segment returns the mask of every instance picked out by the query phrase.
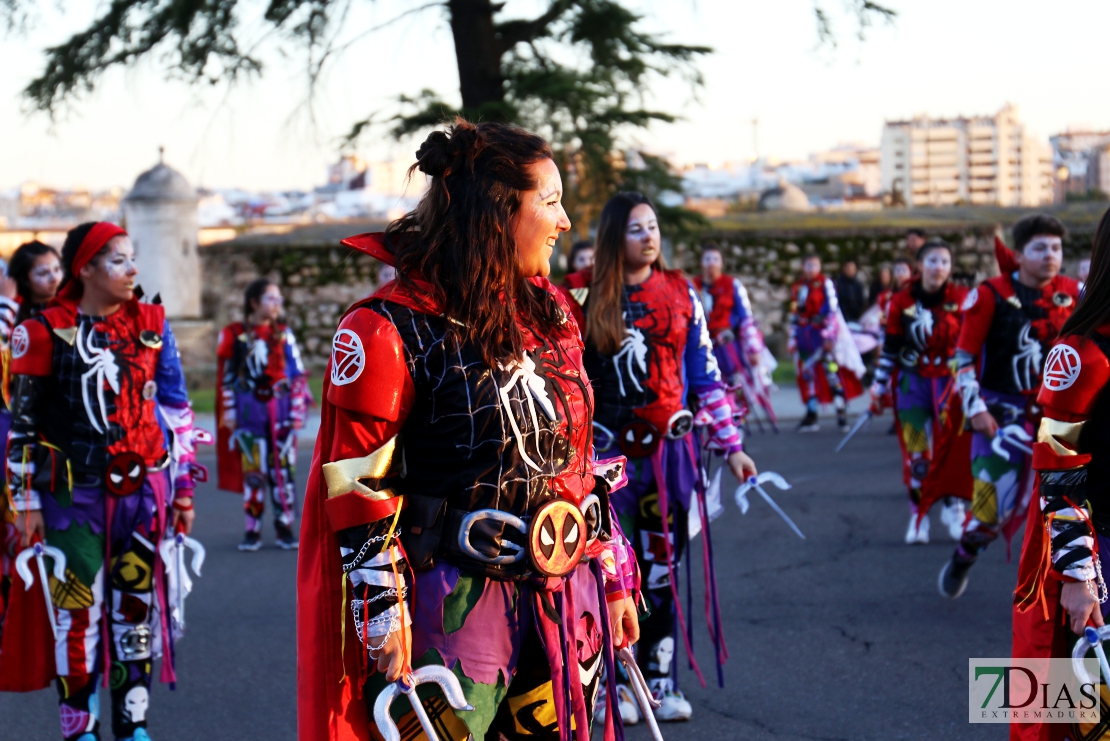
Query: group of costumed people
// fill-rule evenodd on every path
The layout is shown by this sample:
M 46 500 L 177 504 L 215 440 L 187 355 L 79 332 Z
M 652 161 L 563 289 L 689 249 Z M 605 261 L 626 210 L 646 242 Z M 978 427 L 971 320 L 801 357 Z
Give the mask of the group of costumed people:
M 0 429 L 6 441 L 4 496 L 0 498 L 0 691 L 30 692 L 56 684 L 62 737 L 68 741 L 100 739 L 99 685 L 110 688 L 111 731 L 115 739 L 146 740 L 154 660 L 161 658 L 160 680 L 175 686 L 175 646 L 184 634 L 184 600 L 192 586 L 182 559 L 200 567 L 203 547 L 191 539 L 194 487 L 208 475 L 195 459 L 195 444 L 214 442 L 208 433 L 195 427 L 174 335 L 158 297 L 143 300 L 132 242 L 122 227 L 94 221 L 68 231 L 61 253 L 38 241 L 17 248 L 0 283 L 0 386 L 3 390 Z M 225 327 L 219 343 L 220 486 L 244 495 L 247 533 L 240 550 L 260 549 L 262 513 L 267 496 L 272 499 L 278 547 L 295 548 L 295 435 L 311 401 L 299 352 L 289 329 L 280 322 L 282 298 L 276 285 L 262 278 L 247 287 L 243 321 Z

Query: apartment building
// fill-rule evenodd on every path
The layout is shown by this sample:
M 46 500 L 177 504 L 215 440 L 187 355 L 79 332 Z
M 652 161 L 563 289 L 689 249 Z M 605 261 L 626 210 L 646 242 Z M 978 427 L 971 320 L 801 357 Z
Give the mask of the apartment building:
M 909 120 L 885 122 L 880 150 L 880 165 L 883 190 L 896 201 L 900 200 L 908 206 L 942 206 L 959 204 L 1017 206 L 1037 206 L 1053 202 L 1053 153 L 1046 143 L 1029 134 L 1019 119 L 1016 107 L 1008 105 L 993 116 L 935 119 L 922 115 Z

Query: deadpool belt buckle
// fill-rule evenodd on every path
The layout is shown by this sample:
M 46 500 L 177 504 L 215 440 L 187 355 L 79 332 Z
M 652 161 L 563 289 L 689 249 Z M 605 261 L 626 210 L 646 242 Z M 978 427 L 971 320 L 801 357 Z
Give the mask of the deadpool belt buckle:
M 647 457 L 653 454 L 661 442 L 661 436 L 657 428 L 646 420 L 636 420 L 621 428 L 618 438 L 618 446 L 627 457 L 638 458 Z
M 681 439 L 693 429 L 693 425 L 694 417 L 692 412 L 686 409 L 682 409 L 674 414 L 668 422 L 667 438 L 673 440 Z
M 112 457 L 107 464 L 104 480 L 104 484 L 110 494 L 119 497 L 124 497 L 132 494 L 140 489 L 145 480 L 147 471 L 144 459 L 137 453 L 129 451 L 124 451 Z
M 580 509 L 571 502 L 563 499 L 554 499 L 541 506 L 535 513 L 530 524 L 528 537 L 530 558 L 535 569 L 544 576 L 563 577 L 571 573 L 579 565 L 585 552 L 588 537 L 585 520 Z
M 267 403 L 274 397 L 274 391 L 272 383 L 267 377 L 256 382 L 253 394 L 257 401 L 263 403 Z

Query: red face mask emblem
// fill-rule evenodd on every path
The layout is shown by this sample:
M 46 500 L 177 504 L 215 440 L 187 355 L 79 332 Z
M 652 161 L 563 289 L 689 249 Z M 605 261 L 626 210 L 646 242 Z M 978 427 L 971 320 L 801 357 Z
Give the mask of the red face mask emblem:
M 581 511 L 568 500 L 555 499 L 542 506 L 533 517 L 529 531 L 529 549 L 532 563 L 543 576 L 562 577 L 571 573 L 580 563 L 586 548 L 586 525 Z
M 111 459 L 107 466 L 104 483 L 107 489 L 112 495 L 120 497 L 127 496 L 139 490 L 145 480 L 146 472 L 146 464 L 142 457 L 134 452 L 122 452 Z
M 618 437 L 618 445 L 620 449 L 626 456 L 636 458 L 647 457 L 654 453 L 661 441 L 661 435 L 655 426 L 644 420 L 636 420 L 623 427 L 620 431 Z
M 273 398 L 274 394 L 272 383 L 269 377 L 264 377 L 257 380 L 253 394 L 258 402 L 267 403 Z

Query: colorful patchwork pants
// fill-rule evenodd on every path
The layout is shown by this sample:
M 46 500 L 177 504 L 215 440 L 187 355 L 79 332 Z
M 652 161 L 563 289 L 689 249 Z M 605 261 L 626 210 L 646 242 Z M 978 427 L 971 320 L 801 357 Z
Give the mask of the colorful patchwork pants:
M 1032 495 L 1031 450 L 1034 434 L 1033 421 L 1026 416 L 1026 397 L 1005 395 L 983 389 L 982 396 L 989 410 L 999 424 L 999 433 L 993 440 L 974 432 L 972 444 L 973 499 L 971 517 L 965 528 L 958 551 L 960 557 L 972 560 L 1003 532 L 1008 540 L 1021 525 Z
M 259 402 L 251 393 L 238 394 L 238 428 L 235 434 L 242 461 L 244 492 L 245 530 L 251 533 L 261 533 L 263 516 L 267 494 L 271 501 L 276 527 L 279 533 L 292 527 L 295 520 L 296 492 L 295 472 L 296 452 L 296 434 L 290 414 L 290 401 L 288 396 L 275 397 L 267 402 Z
M 680 639 L 678 613 L 679 607 L 676 603 L 677 585 L 672 582 L 687 546 L 689 527 L 688 520 L 698 473 L 685 438 L 680 440 L 664 440 L 661 455 L 663 474 L 665 478 L 667 523 L 665 529 L 655 466 L 650 458 L 629 458 L 627 467 L 628 485 L 610 495 L 623 530 L 634 545 L 642 576 L 641 591 L 648 603 L 650 614 L 640 620 L 641 639 L 637 647 L 638 664 L 655 695 L 675 689 L 677 677 L 677 644 Z
M 587 717 L 591 723 L 603 662 L 603 638 L 597 578 L 588 564 L 580 566 L 567 580 L 563 592 L 539 594 L 529 583 L 501 581 L 466 573 L 451 564 L 441 563 L 428 570 L 416 572 L 412 622 L 413 666 L 442 665 L 452 668 L 474 710 L 455 715 L 435 685 L 421 685 L 417 691 L 442 741 L 496 738 L 556 741 L 560 738 L 548 654 L 552 638 L 552 621 L 537 614 L 537 598 L 543 598 L 551 609 L 570 618 L 578 668 Z M 391 710 L 403 739 L 420 738 L 420 725 L 406 701 L 397 700 Z M 367 682 L 364 695 L 372 718 L 374 701 L 385 686 L 384 675 L 374 673 Z
M 839 371 L 839 367 L 831 353 L 826 352 L 824 348 L 824 339 L 819 328 L 811 326 L 799 326 L 794 329 L 796 346 L 795 359 L 797 381 L 803 402 L 809 410 L 816 411 L 818 403 L 828 403 L 834 400 L 838 409 L 842 409 L 845 404 L 845 394 Z
M 59 634 L 54 647 L 63 737 L 70 740 L 98 729 L 97 679 L 104 667 L 105 638 L 107 645 L 112 706 L 112 731 L 117 738 L 130 738 L 138 727 L 146 728 L 153 659 L 161 648 L 162 627 L 153 623 L 156 616 L 165 614 L 164 605 L 157 604 L 157 595 L 165 589 L 157 549 L 166 525 L 168 483 L 165 473 L 150 474 L 140 490 L 126 497 L 110 497 L 99 487 L 87 488 L 79 486 L 63 501 L 49 495 L 42 497 L 47 543 L 66 554 L 65 583 L 49 577 Z

